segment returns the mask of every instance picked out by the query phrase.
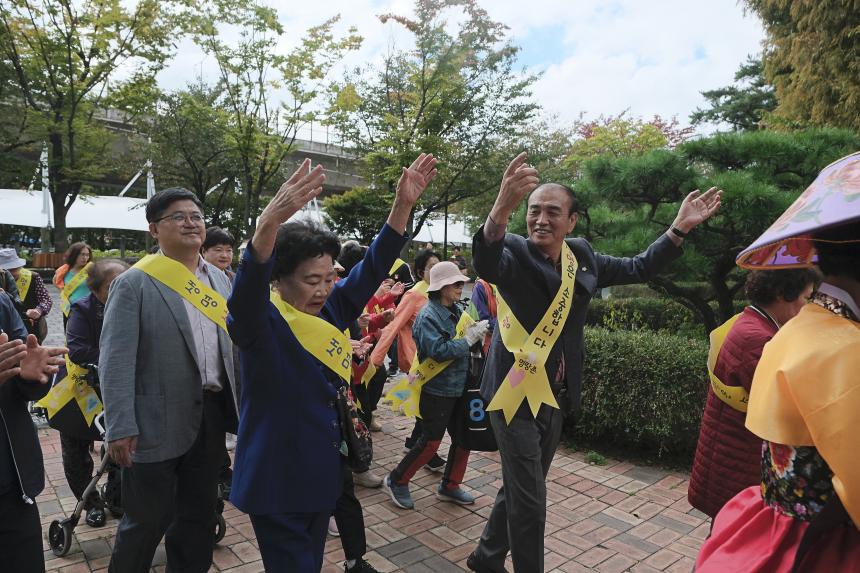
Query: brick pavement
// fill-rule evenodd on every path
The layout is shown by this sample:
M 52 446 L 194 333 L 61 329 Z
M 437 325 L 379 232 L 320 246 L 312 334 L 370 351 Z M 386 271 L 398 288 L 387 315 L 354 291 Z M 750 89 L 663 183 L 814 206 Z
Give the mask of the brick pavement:
M 689 573 L 709 526 L 705 516 L 688 505 L 686 497 L 688 475 L 611 459 L 603 466 L 588 465 L 583 454 L 560 447 L 547 478 L 548 502 L 545 550 L 546 571 L 554 573 L 576 573 L 584 571 L 650 573 L 659 571 Z M 357 488 L 364 509 L 368 546 L 367 560 L 382 572 L 437 573 L 465 571 L 465 560 L 479 538 L 502 478 L 498 453 L 472 453 L 464 486 L 477 496 L 476 504 L 468 508 L 438 501 L 433 494 L 441 476 L 421 469 L 411 484 L 416 510 L 403 510 L 394 506 L 383 491 Z M 48 573 L 106 572 L 117 521 L 111 517 L 103 528 L 90 528 L 83 522 L 76 528 L 74 545 L 66 557 L 56 558 L 45 543 L 45 556 Z M 247 572 L 264 571 L 249 517 L 228 504 L 224 514 L 228 524 L 227 535 L 215 550 L 212 571 Z M 44 428 L 39 433 L 43 450 L 47 477 L 46 490 L 37 498 L 45 532 L 52 520 L 71 513 L 75 503 L 63 474 L 58 433 Z M 383 433 L 374 434 L 375 472 L 389 471 L 401 460 L 403 441 L 412 428 L 412 421 L 382 409 Z M 343 572 L 343 556 L 338 538 L 329 538 L 326 543 L 324 573 Z M 164 571 L 165 553 L 162 544 L 155 556 L 154 571 Z M 61 327 L 58 316 L 52 311 L 51 322 L 53 334 Z M 448 452 L 446 439 L 441 452 Z

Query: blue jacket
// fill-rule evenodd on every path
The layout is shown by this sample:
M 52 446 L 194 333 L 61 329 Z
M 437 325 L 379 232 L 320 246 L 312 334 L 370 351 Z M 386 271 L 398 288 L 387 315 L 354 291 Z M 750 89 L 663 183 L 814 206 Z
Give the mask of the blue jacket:
M 413 337 L 416 343 L 419 361 L 422 361 L 429 357 L 439 362 L 453 360 L 447 367 L 424 385 L 423 390 L 435 396 L 458 397 L 463 395 L 469 363 L 469 345 L 465 339 L 453 339 L 456 333 L 456 325 L 463 311 L 456 305 L 449 309 L 431 298 L 417 315 L 413 328 Z
M 334 509 L 342 487 L 340 444 L 341 437 L 335 401 L 337 379 L 303 348 L 269 298 L 269 287 L 275 255 L 264 263 L 257 263 L 253 256 L 253 243 L 249 243 L 239 265 L 228 307 L 228 330 L 239 350 L 242 376 L 239 428 L 230 502 L 243 511 L 253 514 L 330 511 Z M 346 279 L 336 284 L 319 316 L 341 330 L 359 317 L 364 307 L 390 269 L 406 239 L 386 224 L 370 246 L 363 262 L 355 266 Z

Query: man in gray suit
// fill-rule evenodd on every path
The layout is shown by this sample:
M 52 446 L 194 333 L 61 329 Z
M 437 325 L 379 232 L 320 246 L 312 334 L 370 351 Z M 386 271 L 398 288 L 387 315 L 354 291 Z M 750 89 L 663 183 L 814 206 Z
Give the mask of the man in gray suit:
M 471 570 L 483 573 L 501 573 L 509 549 L 516 573 L 539 573 L 543 571 L 546 506 L 545 479 L 561 436 L 564 410 L 578 411 L 583 359 L 583 331 L 588 304 L 597 289 L 612 285 L 645 282 L 680 255 L 683 238 L 698 224 L 708 219 L 719 207 L 721 193 L 714 188 L 701 195 L 697 190 L 686 197 L 672 226 L 643 253 L 632 258 L 618 258 L 596 253 L 585 239 L 565 239 L 577 223 L 577 201 L 571 189 L 551 182 L 538 187 L 538 172 L 526 164 L 526 153 L 522 153 L 509 165 L 503 177 L 500 192 L 484 226 L 475 235 L 473 245 L 473 266 L 480 277 L 493 284 L 527 333 L 533 332 L 562 285 L 562 253 L 565 240 L 579 265 L 574 277 L 573 301 L 565 321 L 544 365 L 550 388 L 561 409 L 542 404 L 535 417 L 525 400 L 508 423 L 502 411 L 495 410 L 488 413 L 501 455 L 503 482 L 479 544 L 466 563 Z M 489 404 L 514 364 L 514 355 L 503 345 L 500 328 L 495 328 L 482 379 L 481 394 Z M 508 218 L 529 193 L 527 216 L 528 239 L 505 233 Z
M 203 573 L 209 570 L 212 558 L 219 467 L 224 457 L 225 431 L 235 432 L 238 421 L 232 346 L 228 334 L 185 296 L 137 266 L 115 279 L 108 297 L 101 340 L 100 377 L 106 415 L 108 452 L 122 467 L 122 500 L 125 513 L 119 526 L 109 571 L 122 572 L 147 572 L 160 539 L 166 534 L 167 570 L 176 573 Z M 203 260 L 199 253 L 206 234 L 202 203 L 193 193 L 183 189 L 167 189 L 152 197 L 145 208 L 150 231 L 161 247 L 159 255 L 181 263 L 202 286 L 209 287 L 226 299 L 231 287 L 225 273 Z

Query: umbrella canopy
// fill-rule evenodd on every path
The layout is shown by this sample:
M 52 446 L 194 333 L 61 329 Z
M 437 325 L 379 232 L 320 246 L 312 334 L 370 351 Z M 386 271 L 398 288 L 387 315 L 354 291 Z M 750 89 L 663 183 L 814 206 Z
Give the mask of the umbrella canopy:
M 816 255 L 812 239 L 815 231 L 855 222 L 860 223 L 860 151 L 834 162 L 821 171 L 816 179 L 788 209 L 751 245 L 739 254 L 736 261 L 739 266 L 750 269 L 768 269 L 808 267 L 816 262 Z

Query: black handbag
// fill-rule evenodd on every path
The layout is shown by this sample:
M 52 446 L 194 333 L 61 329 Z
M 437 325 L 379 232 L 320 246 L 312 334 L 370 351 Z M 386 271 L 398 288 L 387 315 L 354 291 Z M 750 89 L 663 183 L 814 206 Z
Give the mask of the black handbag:
M 480 393 L 480 383 L 484 362 L 484 357 L 472 357 L 464 393 L 460 398 L 455 408 L 455 416 L 454 421 L 449 429 L 453 442 L 460 447 L 473 451 L 498 451 L 498 446 L 486 410 L 487 403 Z
M 362 419 L 357 408 L 349 385 L 343 384 L 337 390 L 337 405 L 341 430 L 342 438 L 346 446 L 346 462 L 350 469 L 360 472 L 368 469 L 373 455 L 371 432 Z

